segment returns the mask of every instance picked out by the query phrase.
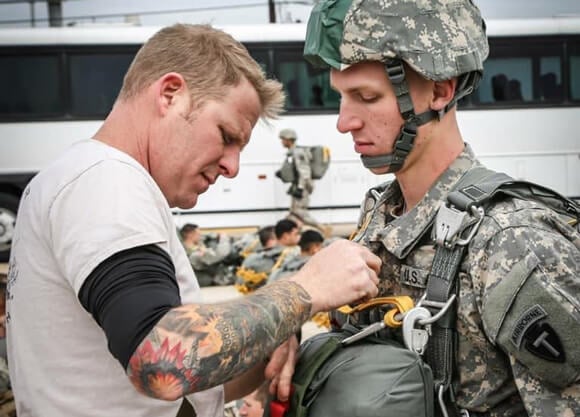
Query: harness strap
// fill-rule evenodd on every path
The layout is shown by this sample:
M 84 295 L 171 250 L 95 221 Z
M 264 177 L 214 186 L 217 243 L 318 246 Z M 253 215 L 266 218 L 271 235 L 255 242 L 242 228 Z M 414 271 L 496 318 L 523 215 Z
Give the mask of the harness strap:
M 457 349 L 456 330 L 456 307 L 448 309 L 441 318 L 431 325 L 431 333 L 425 354 L 425 360 L 432 367 L 435 391 L 438 396 L 441 410 L 445 416 L 448 412 L 447 405 L 455 404 L 453 400 L 454 392 L 452 385 L 455 360 L 455 353 Z M 455 245 L 452 249 L 444 246 L 437 246 L 430 274 L 425 298 L 421 305 L 429 309 L 433 316 L 438 313 L 440 308 L 436 306 L 445 304 L 453 294 L 458 292 L 455 277 L 466 248 L 464 245 Z M 459 415 L 458 411 L 452 406 L 453 415 Z

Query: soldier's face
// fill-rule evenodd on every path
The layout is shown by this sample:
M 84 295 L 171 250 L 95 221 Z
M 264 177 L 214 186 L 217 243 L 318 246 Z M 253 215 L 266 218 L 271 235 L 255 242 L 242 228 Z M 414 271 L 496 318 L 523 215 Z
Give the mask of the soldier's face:
M 365 156 L 376 156 L 391 152 L 395 139 L 401 128 L 403 121 L 399 111 L 395 93 L 385 73 L 384 65 L 379 62 L 363 62 L 352 66 L 344 71 L 332 70 L 330 81 L 332 86 L 341 96 L 341 100 L 337 128 L 342 133 L 351 133 L 354 143 L 354 151 Z
M 386 74 L 384 64 L 375 61 L 358 63 L 343 71 L 331 70 L 330 84 L 341 96 L 339 116 L 337 123 L 337 129 L 342 133 L 351 133 L 354 143 L 354 151 L 365 156 L 375 156 L 387 154 L 393 151 L 394 143 L 404 122 L 399 110 L 395 92 Z M 424 107 L 424 97 L 427 92 L 422 84 L 420 92 L 415 84 L 415 77 L 408 77 L 409 85 L 414 105 L 421 103 L 419 108 Z M 370 170 L 378 175 L 388 172 L 388 166 Z
M 262 417 L 264 409 L 261 403 L 255 397 L 255 393 L 254 393 L 247 396 L 243 398 L 243 403 L 239 411 L 240 417 Z

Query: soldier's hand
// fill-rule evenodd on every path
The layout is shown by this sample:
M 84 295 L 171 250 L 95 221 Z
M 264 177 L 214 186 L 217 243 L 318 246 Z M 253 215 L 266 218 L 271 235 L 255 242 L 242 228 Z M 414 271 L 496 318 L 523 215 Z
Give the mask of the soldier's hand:
M 349 303 L 367 300 L 376 296 L 378 292 L 378 275 L 382 261 L 362 245 L 342 239 L 334 242 L 316 254 L 290 279 L 300 284 L 311 296 L 312 308 L 312 314 L 322 311 L 328 311 Z

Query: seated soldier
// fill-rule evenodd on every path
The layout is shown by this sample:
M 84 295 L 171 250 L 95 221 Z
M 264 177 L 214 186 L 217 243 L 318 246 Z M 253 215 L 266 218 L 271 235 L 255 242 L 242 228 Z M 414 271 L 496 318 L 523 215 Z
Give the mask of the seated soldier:
M 266 234 L 260 234 L 261 243 L 263 248 L 250 255 L 246 258 L 238 269 L 237 274 L 236 287 L 241 293 L 246 294 L 264 285 L 272 271 L 278 268 L 286 257 L 291 256 L 296 253 L 297 244 L 300 236 L 298 226 L 293 220 L 283 219 L 278 222 L 274 227 L 274 231 L 275 239 L 267 238 Z
M 324 241 L 322 234 L 315 230 L 308 230 L 303 232 L 298 243 L 301 252 L 296 256 L 286 258 L 279 268 L 272 272 L 268 279 L 268 283 L 273 282 L 283 277 L 289 276 L 297 271 L 306 263 L 308 259 L 322 248 Z
M 186 252 L 188 256 L 191 254 L 192 248 L 196 246 L 199 242 L 201 238 L 201 234 L 198 225 L 192 223 L 188 223 L 183 225 L 179 231 L 180 238 Z
M 193 240 L 190 235 L 188 255 L 191 264 L 194 270 L 200 286 L 209 286 L 215 283 L 222 283 L 228 279 L 224 276 L 228 270 L 221 262 L 230 255 L 232 250 L 230 238 L 223 233 L 217 234 L 210 234 L 202 236 L 197 227 L 193 234 L 194 238 Z

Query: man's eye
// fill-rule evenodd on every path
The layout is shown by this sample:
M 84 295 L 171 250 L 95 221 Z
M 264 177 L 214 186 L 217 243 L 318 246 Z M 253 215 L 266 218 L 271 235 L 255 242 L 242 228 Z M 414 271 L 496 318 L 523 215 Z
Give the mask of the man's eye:
M 222 129 L 221 131 L 222 139 L 223 143 L 227 145 L 232 143 L 232 140 L 230 136 Z

